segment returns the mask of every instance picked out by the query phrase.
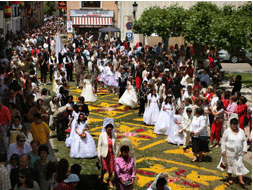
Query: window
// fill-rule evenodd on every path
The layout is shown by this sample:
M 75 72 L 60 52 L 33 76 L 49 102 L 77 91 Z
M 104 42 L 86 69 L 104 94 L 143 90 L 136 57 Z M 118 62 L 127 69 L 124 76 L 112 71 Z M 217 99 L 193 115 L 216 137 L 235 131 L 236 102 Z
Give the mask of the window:
M 88 7 L 89 8 L 100 8 L 101 6 L 101 1 L 81 1 L 81 7 L 84 8 Z

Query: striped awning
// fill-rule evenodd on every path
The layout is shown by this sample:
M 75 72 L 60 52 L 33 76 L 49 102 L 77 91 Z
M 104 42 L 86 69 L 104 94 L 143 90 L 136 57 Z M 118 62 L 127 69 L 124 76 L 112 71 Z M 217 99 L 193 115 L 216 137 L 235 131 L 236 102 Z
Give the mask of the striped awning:
M 72 24 L 75 25 L 102 25 L 104 26 L 113 25 L 112 18 L 113 17 L 72 17 Z

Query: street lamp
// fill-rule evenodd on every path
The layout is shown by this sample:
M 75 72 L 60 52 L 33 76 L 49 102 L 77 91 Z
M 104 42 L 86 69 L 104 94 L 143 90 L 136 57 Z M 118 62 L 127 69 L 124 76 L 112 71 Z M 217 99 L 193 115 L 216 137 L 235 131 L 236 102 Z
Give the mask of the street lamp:
M 133 14 L 135 20 L 135 17 L 137 9 L 138 4 L 135 2 L 132 4 L 133 8 Z

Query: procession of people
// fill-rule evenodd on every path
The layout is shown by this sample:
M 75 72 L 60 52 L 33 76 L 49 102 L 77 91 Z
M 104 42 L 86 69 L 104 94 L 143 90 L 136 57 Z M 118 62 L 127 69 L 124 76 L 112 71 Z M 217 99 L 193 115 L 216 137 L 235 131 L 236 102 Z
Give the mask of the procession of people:
M 103 184 L 105 172 L 109 173 L 108 187 L 120 190 L 132 190 L 136 181 L 136 160 L 132 142 L 127 138 L 123 138 L 120 142 L 117 138 L 116 127 L 113 118 L 104 118 L 102 130 L 97 145 L 89 131 L 88 117 L 91 113 L 86 102 L 95 102 L 99 100 L 98 87 L 102 87 L 119 96 L 118 103 L 133 110 L 138 110 L 136 117 L 143 118 L 144 125 L 153 126 L 155 134 L 164 135 L 168 142 L 176 146 L 183 145 L 184 152 L 191 148 L 194 156 L 193 162 L 200 162 L 205 161 L 205 154 L 213 148 L 220 148 L 222 156 L 217 168 L 228 171 L 228 183 L 233 184 L 232 174 L 239 176 L 239 182 L 241 186 L 246 186 L 242 177 L 250 171 L 244 166 L 242 156 L 247 153 L 247 141 L 244 130 L 249 125 L 251 131 L 252 123 L 251 119 L 252 105 L 248 106 L 246 97 L 241 95 L 242 81 L 242 76 L 231 76 L 230 83 L 233 87 L 232 91 L 224 90 L 218 86 L 222 83 L 221 66 L 217 49 L 213 47 L 206 47 L 205 56 L 216 60 L 209 66 L 200 61 L 193 64 L 194 49 L 191 45 L 186 44 L 170 46 L 169 50 L 163 50 L 161 42 L 153 47 L 139 43 L 132 47 L 126 39 L 122 41 L 113 34 L 107 39 L 95 39 L 92 30 L 84 34 L 74 33 L 73 37 L 63 43 L 63 47 L 60 52 L 56 52 L 57 34 L 67 34 L 65 23 L 48 20 L 38 28 L 29 28 L 25 31 L 21 31 L 16 35 L 10 32 L 0 38 L 0 156 L 1 162 L 6 163 L 6 168 L 1 168 L 0 173 L 3 177 L 0 189 L 40 189 L 45 190 L 60 189 L 83 189 L 78 185 L 81 168 L 78 164 L 71 165 L 71 173 L 68 173 L 69 164 L 67 159 L 55 160 L 52 148 L 49 139 L 51 130 L 56 130 L 58 141 L 64 141 L 69 150 L 69 157 L 77 159 L 98 159 L 97 166 L 102 166 L 100 180 Z M 167 173 L 160 173 L 148 189 L 169 189 Z M 77 102 L 71 94 L 70 83 L 82 90 Z M 53 92 L 48 89 L 48 85 L 53 85 Z

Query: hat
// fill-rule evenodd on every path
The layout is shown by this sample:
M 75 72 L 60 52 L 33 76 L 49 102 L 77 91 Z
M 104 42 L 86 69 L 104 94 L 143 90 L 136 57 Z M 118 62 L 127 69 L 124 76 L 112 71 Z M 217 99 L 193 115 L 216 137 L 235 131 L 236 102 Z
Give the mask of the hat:
M 62 182 L 68 183 L 79 182 L 80 180 L 78 176 L 79 175 L 74 174 L 70 174 L 67 179 L 66 179 Z

